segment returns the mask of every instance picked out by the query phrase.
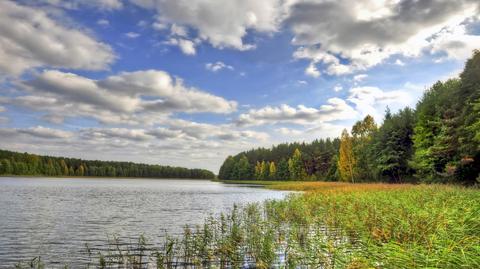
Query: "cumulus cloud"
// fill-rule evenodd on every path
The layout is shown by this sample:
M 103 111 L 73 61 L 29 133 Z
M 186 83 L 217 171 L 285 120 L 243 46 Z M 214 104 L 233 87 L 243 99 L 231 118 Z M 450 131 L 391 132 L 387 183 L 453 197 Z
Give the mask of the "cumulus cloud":
M 277 107 L 267 106 L 260 109 L 252 109 L 248 111 L 248 113 L 241 114 L 236 121 L 237 125 L 243 126 L 269 124 L 284 123 L 291 123 L 303 125 L 308 125 L 315 124 L 319 122 L 326 122 L 345 119 L 350 119 L 356 116 L 356 111 L 343 100 L 338 98 L 330 98 L 325 105 L 320 106 L 318 109 L 300 105 L 295 108 L 285 104 Z
M 86 128 L 70 131 L 48 128 L 39 126 L 28 128 L 0 128 L 0 147 L 12 150 L 33 152 L 43 154 L 78 157 L 89 159 L 95 159 L 145 162 L 149 163 L 207 168 L 217 171 L 225 156 L 248 149 L 253 145 L 264 145 L 269 137 L 266 133 L 247 130 L 239 130 L 232 126 L 222 126 L 192 122 L 181 120 L 172 120 L 161 127 L 143 129 L 139 128 Z M 197 135 L 200 129 L 202 135 Z M 185 163 L 187 157 L 189 162 Z
M 44 117 L 51 122 L 60 123 L 63 117 L 91 117 L 103 123 L 146 124 L 150 125 L 158 122 L 162 122 L 172 114 L 177 112 L 190 113 L 230 113 L 236 110 L 237 103 L 192 87 L 186 86 L 181 79 L 171 77 L 168 73 L 158 70 L 148 70 L 132 72 L 124 72 L 98 80 L 91 79 L 71 73 L 67 73 L 56 70 L 46 70 L 30 80 L 18 82 L 18 88 L 24 94 L 13 97 L 4 97 L 0 100 L 0 104 L 10 104 L 25 107 L 49 114 Z
M 326 73 L 332 75 L 342 75 L 364 70 L 381 63 L 391 56 L 397 54 L 409 57 L 417 56 L 424 52 L 433 53 L 440 51 L 445 52 L 449 57 L 464 58 L 470 55 L 473 42 L 478 42 L 478 36 L 468 35 L 464 28 L 465 20 L 474 20 L 479 12 L 479 1 L 473 0 L 447 1 L 412 1 L 408 0 L 396 1 L 379 1 L 365 0 L 352 2 L 345 0 L 339 1 L 303 1 L 291 5 L 289 15 L 284 23 L 291 29 L 294 35 L 293 44 L 302 46 L 293 54 L 296 59 L 307 59 L 311 61 L 306 70 L 307 74 L 318 76 L 317 64 L 323 64 Z
M 369 76 L 366 74 L 360 74 L 356 75 L 353 77 L 353 81 L 359 83 L 357 82 L 361 82 L 367 78 Z
M 405 64 L 402 60 L 398 59 L 397 58 L 394 64 L 400 66 L 404 66 Z
M 72 132 L 58 129 L 53 129 L 41 126 L 35 126 L 37 127 L 23 128 L 1 128 L 0 133 L 3 137 L 7 138 L 8 137 L 13 138 L 19 135 L 29 136 L 30 137 L 44 139 L 66 139 L 70 138 L 74 135 Z
M 205 68 L 210 71 L 215 72 L 219 71 L 223 69 L 235 70 L 234 69 L 234 67 L 230 65 L 228 65 L 220 61 L 216 61 L 218 62 L 211 63 L 207 63 L 205 64 Z
M 107 45 L 98 41 L 88 34 L 80 30 L 66 27 L 54 19 L 42 9 L 19 5 L 9 1 L 0 1 L 0 76 L 16 76 L 31 68 L 47 66 L 78 69 L 99 70 L 106 69 L 115 59 L 112 49 Z
M 350 95 L 347 100 L 355 104 L 355 108 L 362 116 L 366 116 L 368 114 L 373 116 L 377 121 L 381 119 L 383 111 L 387 105 L 392 106 L 392 105 L 396 108 L 402 108 L 407 105 L 411 105 L 413 103 L 413 99 L 407 91 L 398 90 L 390 91 L 384 91 L 377 87 L 367 86 L 363 87 L 356 87 L 349 90 Z
M 284 127 L 280 127 L 282 128 L 277 128 L 275 131 L 283 135 L 288 136 L 297 136 L 303 134 L 303 131 L 302 131 L 296 129 L 292 129 Z
M 145 130 L 141 129 L 114 128 L 90 128 L 81 131 L 81 136 L 87 139 L 107 140 L 114 139 L 123 139 L 138 142 L 150 140 L 153 136 L 146 134 Z
M 51 97 L 60 98 L 69 103 L 80 103 L 106 109 L 115 112 L 139 112 L 143 111 L 172 112 L 202 112 L 227 113 L 235 111 L 236 103 L 194 88 L 185 86 L 181 79 L 171 77 L 168 73 L 158 70 L 151 70 L 131 72 L 123 72 L 117 75 L 110 76 L 102 80 L 93 80 L 70 73 L 53 70 L 46 70 L 33 80 L 21 83 L 30 91 L 47 93 Z
M 166 1 L 158 0 L 148 1 L 134 0 L 133 2 L 140 6 L 145 8 L 156 9 L 158 14 L 158 19 L 161 24 L 169 23 L 175 25 L 175 28 L 188 26 L 194 29 L 198 32 L 198 38 L 209 43 L 214 47 L 219 48 L 231 48 L 241 50 L 248 50 L 254 48 L 254 44 L 245 43 L 244 38 L 250 30 L 258 32 L 269 33 L 277 30 L 284 12 L 281 0 L 273 0 L 257 1 L 253 0 L 235 1 L 190 1 L 186 0 L 172 1 Z
M 121 0 L 71 0 L 67 1 L 63 0 L 36 0 L 35 4 L 40 4 L 53 6 L 66 9 L 78 9 L 82 7 L 86 7 L 95 8 L 103 10 L 115 10 L 122 9 L 123 5 Z M 32 1 L 24 0 L 19 1 L 32 4 Z
M 179 38 L 170 38 L 165 44 L 174 46 L 178 46 L 182 53 L 186 55 L 195 55 L 196 53 L 195 43 L 192 41 L 187 39 Z

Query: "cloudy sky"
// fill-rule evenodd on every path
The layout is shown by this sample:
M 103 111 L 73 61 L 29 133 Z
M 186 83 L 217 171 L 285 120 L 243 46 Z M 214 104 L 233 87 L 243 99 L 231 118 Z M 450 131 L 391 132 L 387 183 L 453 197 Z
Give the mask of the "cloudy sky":
M 316 138 L 339 136 L 341 130 L 370 113 L 379 123 L 387 105 L 394 111 L 405 106 L 414 106 L 424 90 L 436 80 L 457 76 L 473 49 L 480 47 L 480 2 L 476 0 L 317 0 L 240 0 L 236 1 L 208 0 L 26 0 L 3 1 L 0 6 L 0 147 L 11 150 L 90 159 L 120 160 L 206 168 L 216 172 L 226 156 L 242 150 L 289 141 L 310 141 Z

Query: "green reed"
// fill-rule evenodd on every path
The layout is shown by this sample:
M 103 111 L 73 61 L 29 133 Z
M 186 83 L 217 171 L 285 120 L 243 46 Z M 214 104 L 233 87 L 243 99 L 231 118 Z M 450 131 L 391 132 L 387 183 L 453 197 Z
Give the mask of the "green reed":
M 91 256 L 98 261 L 91 268 L 147 268 L 243 268 L 247 266 L 251 268 L 448 268 L 480 268 L 480 190 L 450 186 L 407 186 L 374 184 L 338 185 L 310 185 L 308 193 L 291 195 L 284 200 L 270 200 L 260 204 L 252 204 L 241 207 L 236 206 L 228 212 L 207 218 L 202 225 L 186 226 L 182 235 L 177 237 L 167 236 L 161 246 L 150 246 L 142 236 L 136 244 L 125 246 L 115 237 L 109 249 Z

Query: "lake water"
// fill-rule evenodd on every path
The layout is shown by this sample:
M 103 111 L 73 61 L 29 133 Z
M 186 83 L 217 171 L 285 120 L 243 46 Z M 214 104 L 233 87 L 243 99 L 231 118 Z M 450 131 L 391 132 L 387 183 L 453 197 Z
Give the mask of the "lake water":
M 243 204 L 271 199 L 279 199 L 285 196 L 286 192 L 268 190 L 252 186 L 238 185 L 196 180 L 122 179 L 100 178 L 5 178 L 0 178 L 0 268 L 11 268 L 13 264 L 39 256 L 50 266 L 67 263 L 76 267 L 78 261 L 85 258 L 85 242 L 92 246 L 100 246 L 114 235 L 134 242 L 143 233 L 150 243 L 160 243 L 167 230 L 170 234 L 181 233 L 185 224 L 202 224 L 204 218 L 232 208 L 234 203 Z

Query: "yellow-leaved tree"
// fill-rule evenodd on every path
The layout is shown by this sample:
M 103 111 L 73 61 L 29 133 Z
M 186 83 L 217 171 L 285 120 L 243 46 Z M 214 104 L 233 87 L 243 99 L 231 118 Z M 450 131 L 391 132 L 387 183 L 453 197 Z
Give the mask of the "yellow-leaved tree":
M 341 136 L 338 163 L 338 168 L 340 173 L 340 177 L 342 181 L 351 181 L 353 184 L 355 181 L 355 175 L 354 168 L 356 164 L 355 156 L 354 156 L 352 144 L 352 138 L 346 129 L 344 129 Z

